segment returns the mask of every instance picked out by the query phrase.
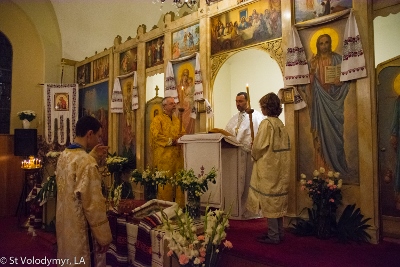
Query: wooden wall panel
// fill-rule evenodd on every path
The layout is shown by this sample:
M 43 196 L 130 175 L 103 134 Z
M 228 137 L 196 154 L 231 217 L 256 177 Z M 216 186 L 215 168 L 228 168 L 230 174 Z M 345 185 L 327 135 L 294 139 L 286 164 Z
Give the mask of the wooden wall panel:
M 18 204 L 19 199 L 23 185 L 23 170 L 20 168 L 21 166 L 22 157 L 14 156 L 14 135 L 0 135 L 0 217 L 6 217 L 15 215 Z

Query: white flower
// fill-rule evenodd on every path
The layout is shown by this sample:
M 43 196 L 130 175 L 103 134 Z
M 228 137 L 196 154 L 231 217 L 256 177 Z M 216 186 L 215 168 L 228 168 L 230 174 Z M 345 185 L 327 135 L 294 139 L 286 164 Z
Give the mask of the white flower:
M 334 174 L 333 171 L 328 171 L 328 172 L 327 176 L 331 178 L 335 175 Z
M 318 177 L 320 174 L 320 172 L 316 170 L 314 170 L 313 175 L 314 177 Z
M 340 174 L 339 172 L 335 172 L 334 175 L 335 178 L 339 178 Z
M 328 185 L 329 186 L 333 186 L 334 185 L 334 181 L 330 179 L 329 178 Z
M 300 175 L 301 179 L 306 179 L 306 175 L 303 173 Z
M 320 170 L 319 170 L 321 174 L 324 174 L 325 172 L 325 168 L 321 167 L 320 166 Z
M 337 187 L 340 189 L 342 186 L 342 182 L 343 182 L 341 178 L 340 180 L 339 178 Z

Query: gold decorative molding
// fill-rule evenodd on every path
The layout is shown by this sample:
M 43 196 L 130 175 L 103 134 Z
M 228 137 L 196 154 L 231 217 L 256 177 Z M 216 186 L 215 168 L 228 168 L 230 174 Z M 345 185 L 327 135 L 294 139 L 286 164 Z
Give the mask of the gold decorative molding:
M 211 78 L 212 82 L 214 80 L 217 73 L 220 68 L 226 60 L 228 57 L 230 53 L 226 53 L 221 55 L 216 56 L 211 59 Z
M 252 48 L 259 49 L 264 51 L 268 53 L 278 64 L 280 68 L 282 73 L 284 69 L 283 66 L 284 66 L 282 42 L 282 38 L 281 38 L 261 43 L 254 46 L 249 46 L 242 49 L 231 51 L 211 57 L 211 81 L 214 81 L 219 70 L 228 58 L 237 53 Z
M 269 53 L 272 58 L 277 62 L 280 68 L 282 73 L 283 73 L 284 67 L 283 53 L 282 42 L 282 38 L 280 38 L 274 40 L 262 43 L 260 46 L 261 49 L 264 50 Z

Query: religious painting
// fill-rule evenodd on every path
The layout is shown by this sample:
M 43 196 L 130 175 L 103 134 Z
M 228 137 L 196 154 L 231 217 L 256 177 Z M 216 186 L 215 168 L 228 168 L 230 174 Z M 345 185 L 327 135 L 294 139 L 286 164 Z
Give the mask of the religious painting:
M 54 96 L 54 110 L 57 111 L 68 111 L 69 109 L 69 94 L 67 93 L 55 93 Z
M 211 18 L 211 54 L 215 54 L 220 52 L 227 51 L 282 37 L 281 0 L 271 0 L 269 1 L 259 1 L 246 5 L 245 8 L 238 8 Z
M 316 19 L 320 19 L 323 17 L 328 16 L 332 14 L 342 12 L 346 10 L 350 10 L 352 7 L 352 0 L 295 0 L 294 10 L 295 18 L 295 23 L 299 23 L 307 21 Z
M 77 67 L 77 83 L 80 85 L 85 85 L 90 83 L 91 68 L 91 64 L 89 63 L 88 63 L 81 66 Z
M 135 111 L 132 110 L 132 93 L 134 78 L 132 74 L 130 76 L 120 79 L 121 88 L 123 97 L 123 113 L 119 118 L 120 131 L 119 132 L 119 140 L 122 140 L 122 142 L 119 142 L 120 147 L 117 149 L 120 151 L 124 151 L 135 154 L 136 148 L 136 120 Z
M 382 149 L 379 150 L 379 175 L 380 203 L 382 215 L 395 219 L 391 224 L 395 223 L 400 224 L 400 151 L 398 143 L 400 135 L 400 56 L 398 56 L 382 63 L 377 66 L 378 81 L 377 85 L 378 113 L 378 147 Z
M 87 115 L 92 116 L 96 118 L 101 122 L 102 126 L 102 141 L 104 145 L 108 145 L 108 106 L 109 108 L 108 102 L 109 96 L 108 89 L 109 83 L 106 81 L 101 83 L 81 89 L 79 91 L 79 117 Z
M 150 141 L 150 127 L 151 123 L 155 116 L 159 115 L 157 114 L 162 114 L 163 110 L 162 109 L 162 99 L 164 98 L 156 96 L 150 100 L 146 103 L 145 118 L 145 151 L 147 151 L 145 158 L 145 166 L 149 166 L 153 167 L 152 163 L 153 161 L 151 150 Z
M 340 66 L 342 61 L 343 37 L 347 19 L 342 19 L 334 22 L 317 27 L 309 28 L 299 31 L 299 35 L 305 50 L 309 66 L 311 84 L 298 86 L 298 91 L 307 104 L 306 108 L 299 110 L 299 122 L 298 126 L 299 140 L 299 172 L 311 177 L 314 170 L 324 166 L 326 171 L 338 172 L 345 183 L 359 184 L 359 169 L 358 139 L 357 122 L 357 115 L 356 96 L 354 85 L 350 82 L 340 82 Z
M 172 38 L 172 59 L 176 59 L 178 58 L 187 56 L 199 51 L 199 43 L 200 37 L 199 24 L 195 24 L 186 28 L 173 33 Z
M 120 53 L 120 60 L 119 75 L 123 75 L 137 70 L 137 49 L 136 47 L 129 50 Z
M 109 55 L 107 55 L 105 56 L 93 61 L 93 82 L 99 81 L 105 79 L 109 77 Z
M 192 109 L 194 106 L 194 90 L 195 92 L 194 83 L 195 75 L 196 57 L 173 64 L 173 69 L 175 78 L 176 88 L 178 92 L 179 101 L 178 108 L 183 108 L 182 119 L 182 123 L 185 130 L 187 134 L 194 133 L 195 119 L 191 118 L 190 116 Z
M 294 89 L 292 88 L 285 88 L 283 89 L 282 90 L 282 95 L 281 102 L 282 104 L 293 103 L 294 101 Z
M 147 68 L 159 65 L 164 63 L 164 36 L 155 39 L 148 42 L 146 42 L 146 66 Z

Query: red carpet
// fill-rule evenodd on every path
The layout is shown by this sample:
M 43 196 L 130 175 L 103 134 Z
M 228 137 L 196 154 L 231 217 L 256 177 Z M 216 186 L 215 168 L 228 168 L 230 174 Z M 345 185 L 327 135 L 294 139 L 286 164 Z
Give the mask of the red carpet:
M 380 266 L 389 267 L 400 266 L 400 244 L 384 241 L 377 245 L 369 244 L 344 244 L 338 243 L 335 239 L 321 240 L 314 237 L 301 237 L 285 232 L 285 240 L 278 245 L 263 244 L 256 241 L 256 237 L 262 234 L 266 231 L 266 219 L 256 219 L 258 220 L 240 221 L 230 220 L 230 227 L 227 232 L 227 239 L 233 243 L 233 248 L 225 253 L 237 257 L 242 258 L 270 266 L 291 267 L 307 266 L 308 267 L 352 267 L 356 266 L 369 267 L 375 267 Z
M 54 235 L 42 232 L 34 237 L 30 234 L 28 234 L 27 229 L 18 227 L 18 221 L 16 217 L 9 218 L 0 218 L 0 266 L 10 266 L 14 265 L 19 266 L 45 266 L 54 267 L 58 265 L 46 262 L 46 260 L 56 259 L 56 254 L 54 244 L 55 239 Z
M 335 239 L 321 240 L 314 237 L 298 237 L 286 231 L 285 241 L 278 245 L 261 244 L 256 241 L 256 237 L 262 234 L 266 229 L 265 219 L 256 219 L 258 220 L 240 221 L 230 220 L 230 227 L 227 232 L 227 239 L 232 242 L 234 247 L 229 251 L 225 251 L 225 257 L 235 257 L 234 265 L 231 263 L 225 267 L 240 266 L 251 266 L 251 263 L 239 263 L 239 258 L 252 261 L 254 266 L 263 265 L 273 267 L 349 267 L 389 267 L 400 266 L 400 244 L 384 241 L 377 245 L 369 244 L 338 244 Z M 19 228 L 17 224 L 17 218 L 0 218 L 0 258 L 5 257 L 7 263 L 0 266 L 10 266 L 10 257 L 18 258 L 18 266 L 47 266 L 42 264 L 22 264 L 21 259 L 56 259 L 56 254 L 54 250 L 54 235 L 41 232 L 35 238 L 28 234 L 26 229 Z M 54 263 L 48 266 L 55 266 Z

